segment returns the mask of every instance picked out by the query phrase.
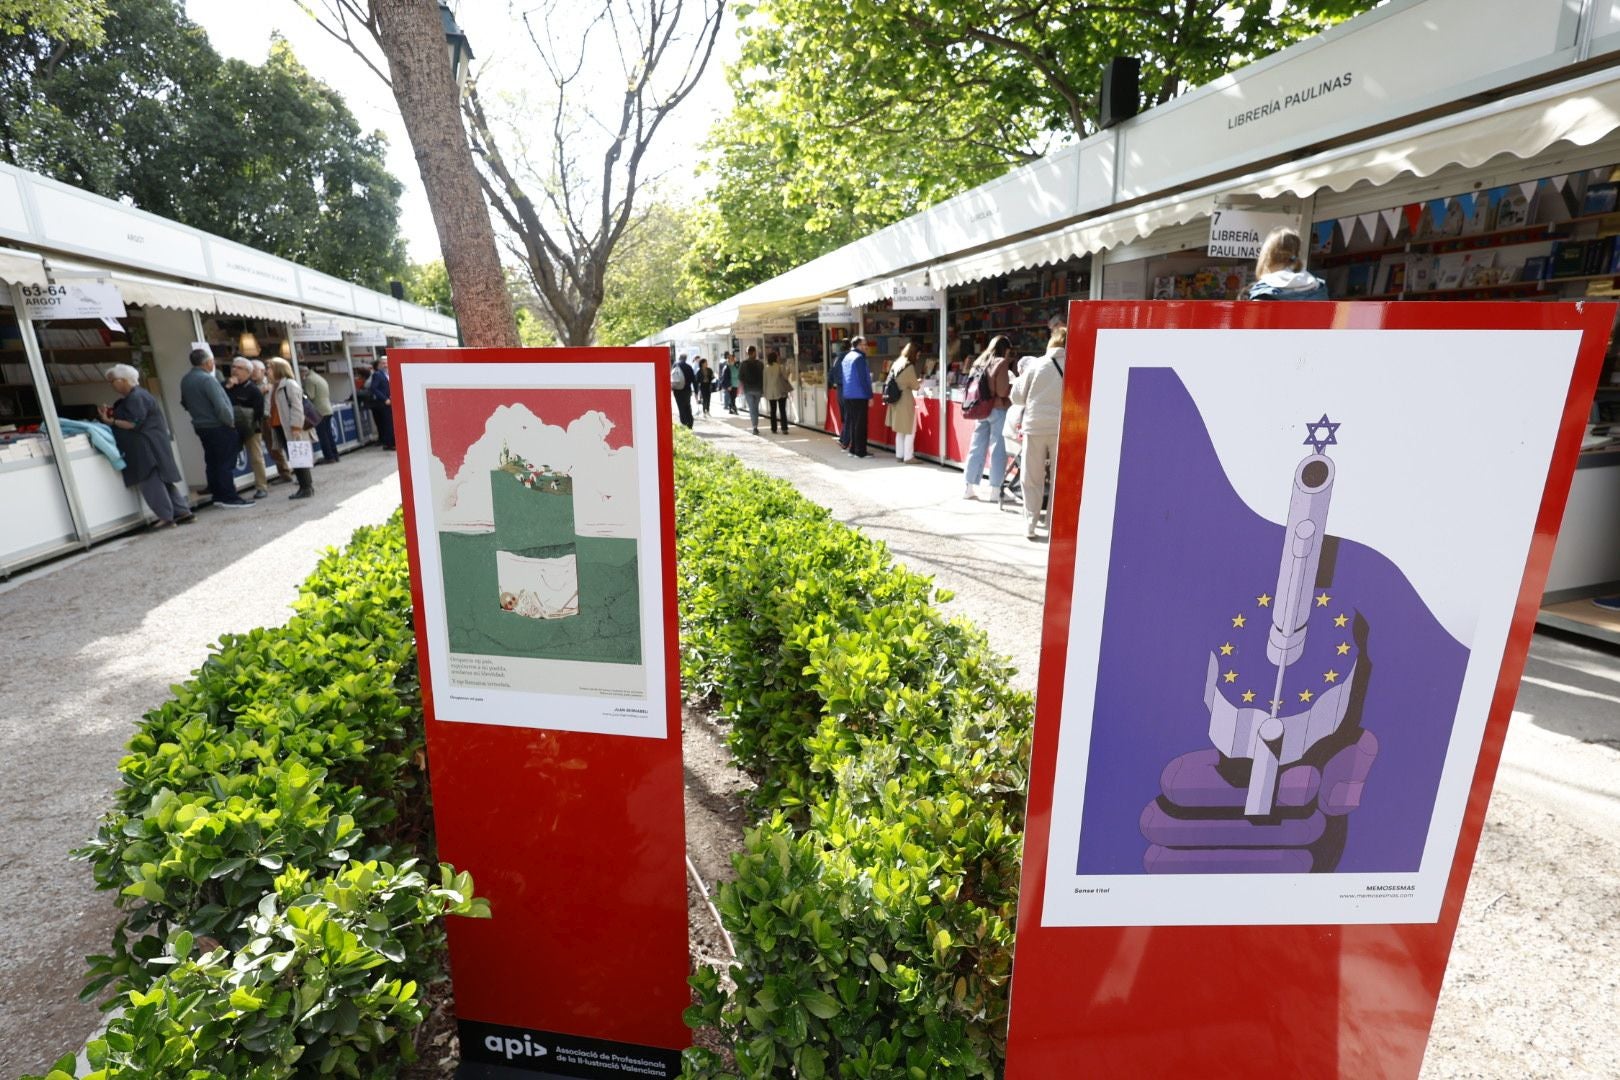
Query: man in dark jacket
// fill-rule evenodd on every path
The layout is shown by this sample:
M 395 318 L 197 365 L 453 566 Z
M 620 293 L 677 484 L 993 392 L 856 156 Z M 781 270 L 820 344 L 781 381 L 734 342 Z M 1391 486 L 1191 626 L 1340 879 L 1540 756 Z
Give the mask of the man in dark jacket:
M 216 506 L 235 508 L 253 507 L 253 503 L 243 499 L 236 491 L 234 480 L 234 466 L 240 447 L 232 404 L 223 387 L 213 373 L 215 368 L 214 358 L 209 350 L 197 347 L 188 354 L 191 368 L 182 378 L 180 384 L 181 404 L 190 416 L 193 429 L 202 445 L 208 489 Z
M 860 335 L 850 340 L 850 348 L 840 362 L 840 408 L 847 439 L 846 451 L 857 458 L 867 457 L 867 433 L 869 409 L 873 391 L 869 362 L 865 351 L 866 339 Z
M 691 405 L 692 394 L 698 378 L 688 361 L 686 354 L 680 354 L 671 372 L 672 391 L 677 408 L 679 422 L 690 429 L 694 427 L 694 418 Z
M 376 359 L 374 371 L 367 385 L 370 396 L 370 406 L 382 447 L 387 450 L 395 450 L 391 393 L 391 385 L 387 358 Z
M 764 365 L 757 355 L 757 347 L 749 346 L 739 367 L 740 375 L 740 388 L 746 402 L 751 422 L 752 434 L 759 435 L 759 408 L 764 386 Z

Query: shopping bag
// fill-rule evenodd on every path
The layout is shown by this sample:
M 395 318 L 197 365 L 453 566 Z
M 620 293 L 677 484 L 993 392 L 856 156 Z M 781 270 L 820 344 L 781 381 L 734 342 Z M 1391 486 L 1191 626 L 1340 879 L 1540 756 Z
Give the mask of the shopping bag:
M 288 442 L 288 457 L 290 466 L 295 469 L 302 468 L 314 468 L 313 444 L 301 438 Z

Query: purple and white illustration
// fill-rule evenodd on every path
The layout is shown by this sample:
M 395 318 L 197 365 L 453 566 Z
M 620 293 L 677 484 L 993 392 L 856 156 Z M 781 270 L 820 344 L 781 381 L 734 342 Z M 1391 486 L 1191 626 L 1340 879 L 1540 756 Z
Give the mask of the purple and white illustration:
M 1090 752 L 1093 765 L 1086 788 L 1076 869 L 1080 875 L 1408 872 L 1419 869 L 1469 652 L 1437 620 L 1399 567 L 1374 549 L 1328 532 L 1335 485 L 1356 484 L 1354 473 L 1341 476 L 1333 454 L 1343 438 L 1377 439 L 1377 428 L 1328 411 L 1302 421 L 1304 458 L 1278 456 L 1275 502 L 1251 508 L 1235 494 L 1192 398 L 1170 368 L 1138 368 L 1129 373 Z

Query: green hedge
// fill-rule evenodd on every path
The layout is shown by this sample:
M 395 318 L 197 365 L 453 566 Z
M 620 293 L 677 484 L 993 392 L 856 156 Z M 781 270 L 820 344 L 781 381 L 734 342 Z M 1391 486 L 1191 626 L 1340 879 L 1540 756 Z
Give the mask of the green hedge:
M 388 1076 L 413 1055 L 409 1033 L 426 1015 L 418 985 L 442 979 L 442 915 L 488 915 L 469 878 L 440 866 L 433 881 L 415 865 L 433 849 L 404 535 L 397 516 L 388 526 L 359 529 L 346 550 L 329 552 L 303 586 L 287 625 L 226 636 L 193 677 L 143 719 L 120 766 L 122 784 L 94 839 L 78 854 L 90 861 L 98 888 L 116 891 L 124 916 L 108 954 L 93 958 L 85 998 L 106 994 L 123 1010 L 87 1049 L 95 1078 L 277 1078 L 299 1076 Z M 74 1075 L 71 1056 L 56 1065 L 50 1080 Z
M 717 1028 L 734 1046 L 735 1072 L 748 1077 L 940 1078 L 997 1075 L 1002 1063 L 1032 709 L 1031 696 L 1011 688 L 1013 670 L 990 650 L 982 632 L 937 610 L 948 597 L 927 579 L 895 565 L 884 546 L 837 522 L 782 481 L 762 477 L 680 431 L 676 473 L 683 675 L 688 692 L 706 699 L 730 725 L 729 743 L 736 761 L 759 780 L 754 802 L 761 819 L 736 862 L 737 880 L 721 887 L 717 904 L 739 952 L 728 991 L 712 968 L 697 973 L 688 1024 Z M 734 1075 L 717 1053 L 695 1048 L 686 1054 L 686 1076 L 703 1078 Z

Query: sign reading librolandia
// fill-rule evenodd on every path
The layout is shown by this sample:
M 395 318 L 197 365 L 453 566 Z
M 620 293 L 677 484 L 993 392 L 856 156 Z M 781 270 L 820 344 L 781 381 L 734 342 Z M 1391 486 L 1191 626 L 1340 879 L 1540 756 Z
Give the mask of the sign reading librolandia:
M 390 349 L 396 372 L 394 396 L 436 828 L 441 856 L 472 874 L 493 918 L 451 921 L 448 931 L 463 1063 L 571 1077 L 675 1077 L 688 1035 L 680 1016 L 689 999 L 673 534 L 673 474 L 667 356 L 665 349 L 414 350 Z

